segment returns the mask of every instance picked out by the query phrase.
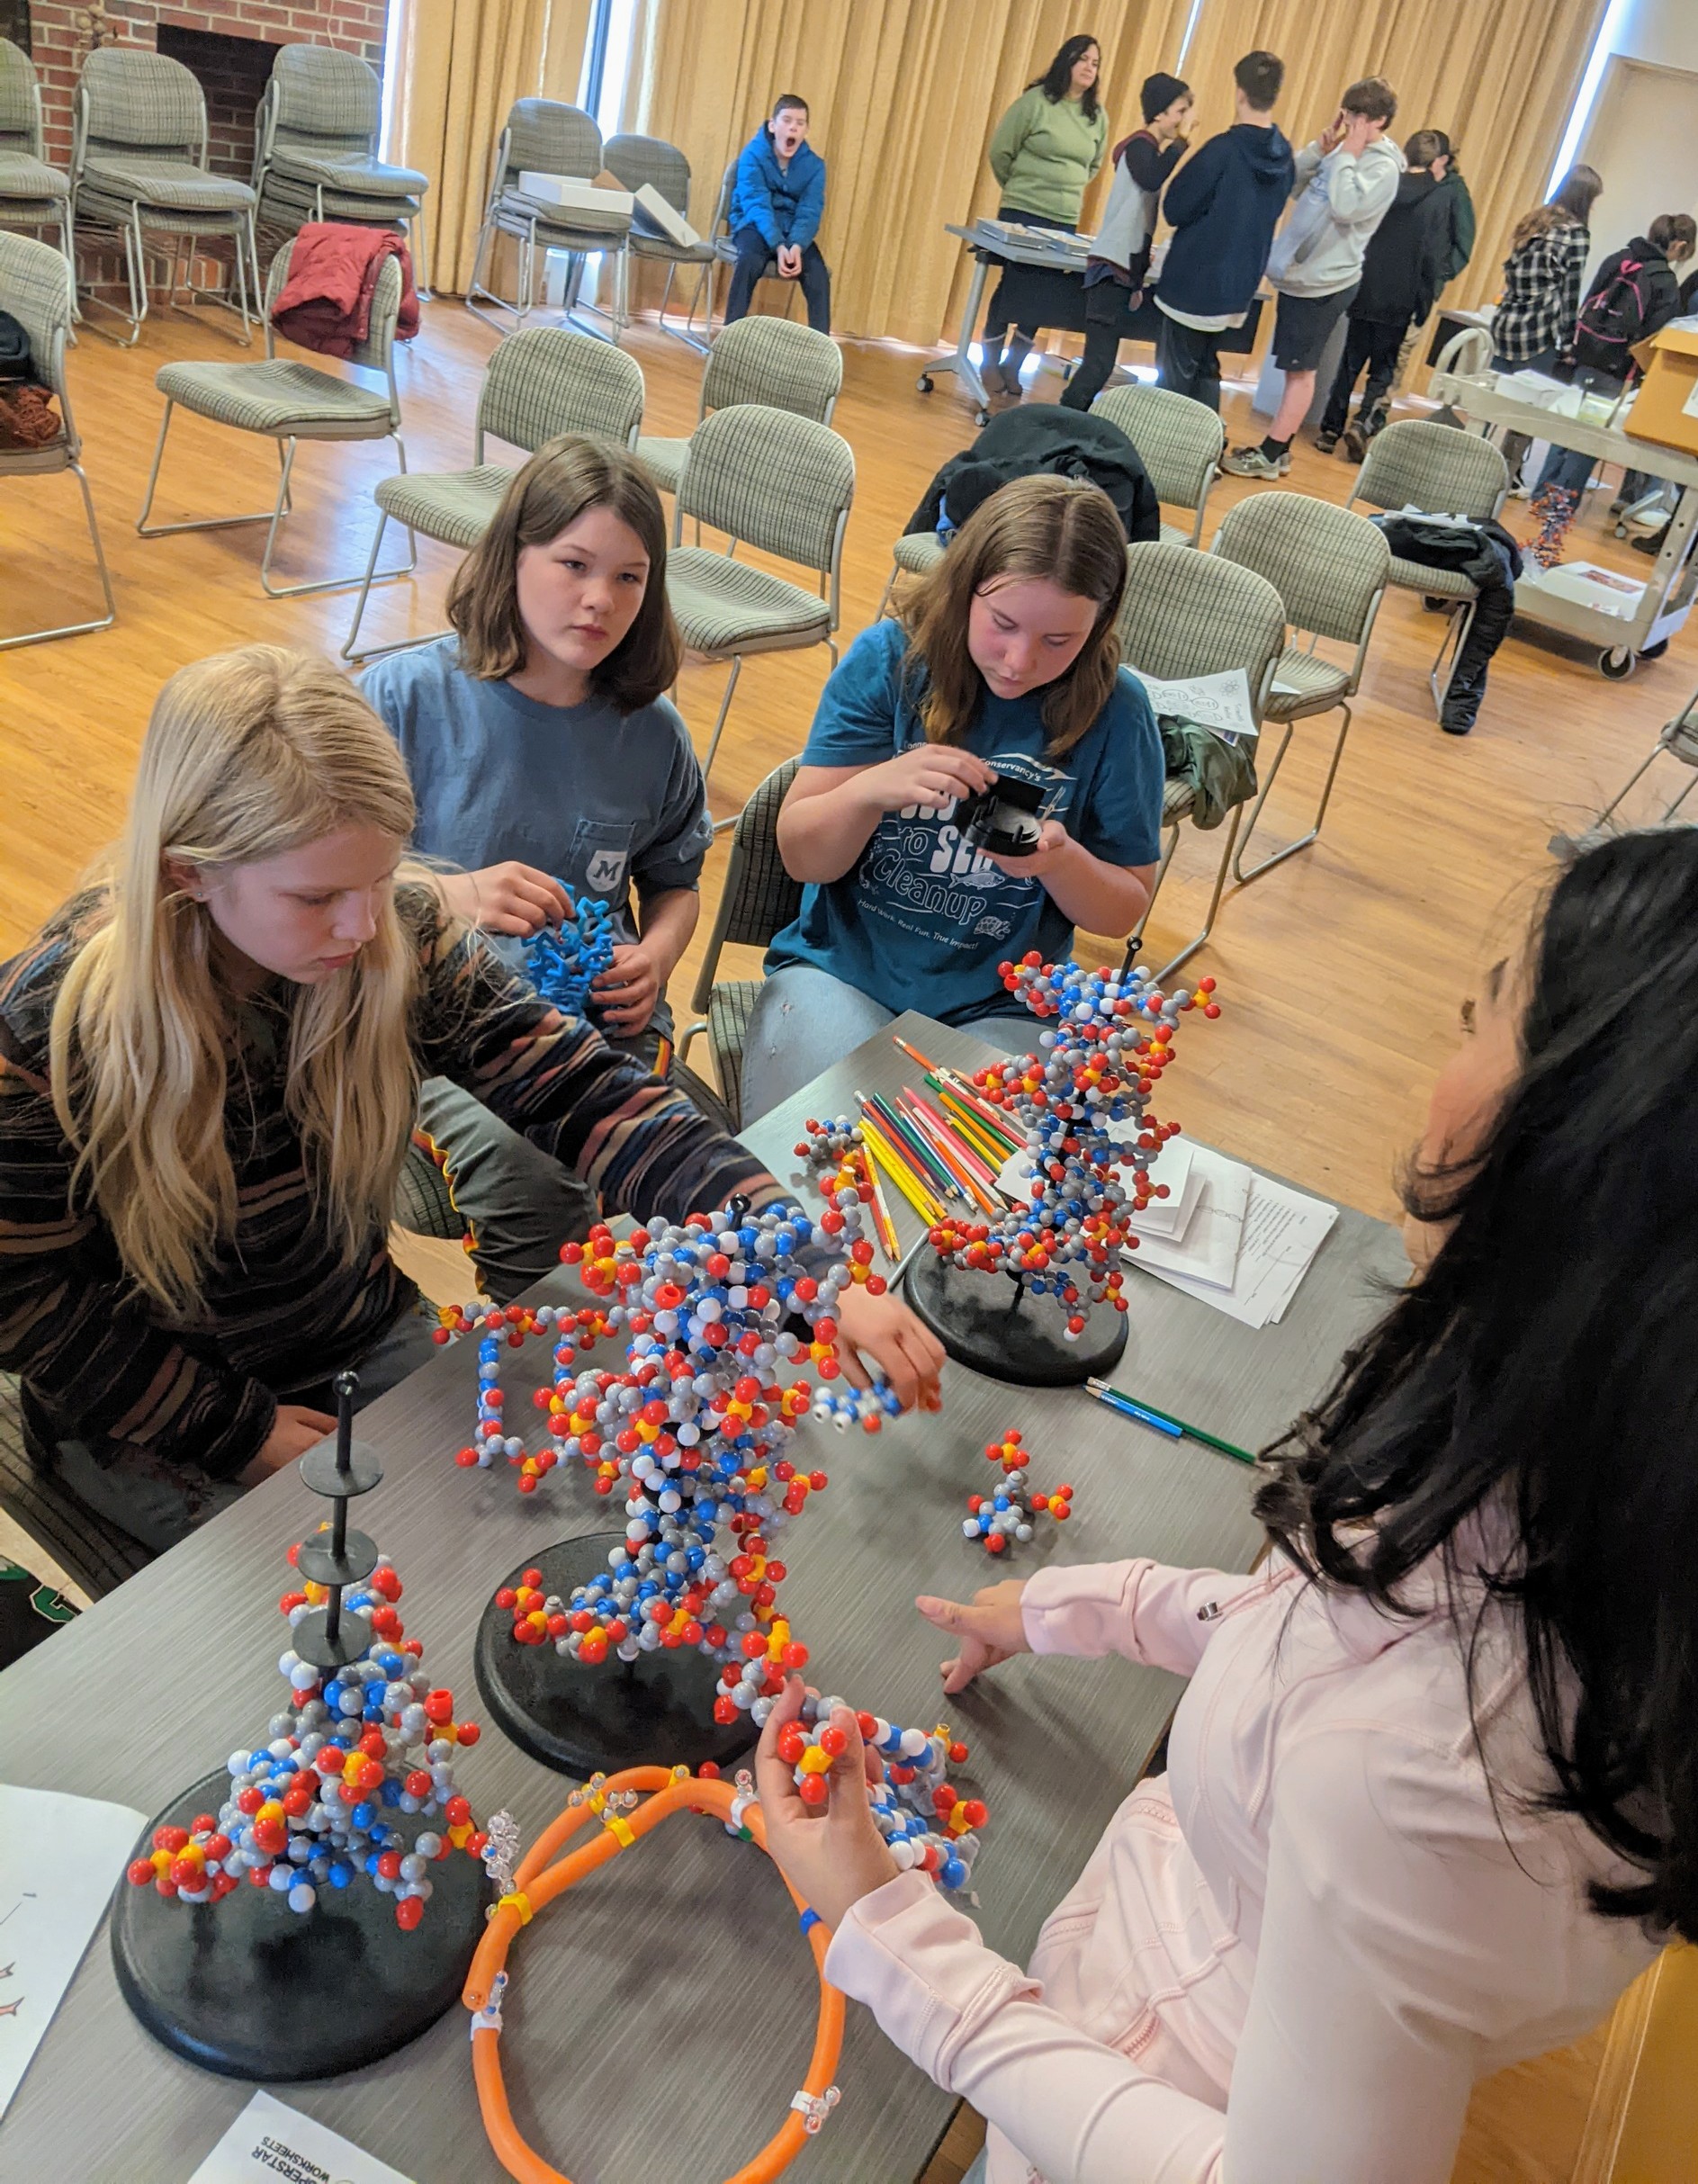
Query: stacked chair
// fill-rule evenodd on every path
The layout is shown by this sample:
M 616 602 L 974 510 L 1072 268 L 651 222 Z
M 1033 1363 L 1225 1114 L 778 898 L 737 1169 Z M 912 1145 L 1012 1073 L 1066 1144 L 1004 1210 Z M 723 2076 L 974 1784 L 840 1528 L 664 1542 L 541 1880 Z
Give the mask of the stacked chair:
M 586 256 L 612 256 L 616 261 L 616 301 L 608 319 L 615 342 L 628 322 L 628 272 L 632 219 L 616 211 L 572 211 L 526 194 L 518 185 L 525 172 L 586 182 L 605 166 L 601 132 L 591 115 L 576 107 L 535 96 L 516 101 L 494 151 L 486 208 L 465 300 L 468 308 L 503 334 L 521 325 L 535 307 L 542 257 L 553 249 L 569 254 L 573 261 L 570 287 L 574 292 Z M 518 247 L 517 296 L 507 299 L 489 285 L 497 238 L 511 237 Z
M 242 364 L 187 361 L 166 364 L 155 378 L 166 403 L 137 530 L 145 536 L 264 523 L 269 526 L 259 572 L 262 588 L 274 598 L 342 588 L 362 580 L 356 572 L 289 585 L 274 584 L 271 572 L 280 526 L 291 508 L 291 478 L 299 442 L 393 439 L 400 469 L 407 467 L 392 351 L 403 287 L 400 258 L 388 256 L 378 269 L 366 340 L 355 350 L 351 362 L 385 379 L 382 391 L 276 355 L 271 319 L 285 286 L 295 246 L 293 238 L 278 251 L 270 269 L 265 310 L 266 362 Z M 280 474 L 276 499 L 272 509 L 148 526 L 171 418 L 178 406 L 211 421 L 274 441 L 278 450 Z M 382 572 L 385 578 L 409 573 L 417 566 L 416 551 L 404 566 Z M 368 588 L 374 572 L 368 566 L 364 580 Z
M 709 347 L 698 402 L 698 425 L 710 413 L 741 404 L 758 404 L 830 425 L 842 378 L 842 354 L 833 339 L 809 328 L 767 316 L 750 316 L 723 329 Z M 676 494 L 692 444 L 689 439 L 642 437 L 636 443 L 638 457 L 659 490 Z
M 122 250 L 130 299 L 125 346 L 138 342 L 148 310 L 147 259 L 168 253 L 172 267 L 171 298 L 175 306 L 178 258 L 186 246 L 191 265 L 198 245 L 207 238 L 230 241 L 234 247 L 234 272 L 244 345 L 251 338 L 250 290 L 255 309 L 262 291 L 255 230 L 256 193 L 247 184 L 209 172 L 206 109 L 200 85 L 189 69 L 168 57 L 133 48 L 105 46 L 89 54 L 75 94 L 70 209 L 81 240 L 103 234 Z M 193 288 L 186 290 L 193 301 L 212 301 L 229 306 L 228 295 Z
M 532 453 L 557 436 L 573 434 L 624 449 L 634 445 L 645 397 L 643 376 L 634 359 L 607 344 L 568 328 L 536 327 L 508 337 L 491 357 L 480 393 L 475 424 L 472 468 L 445 473 L 400 473 L 379 482 L 374 496 L 382 516 L 342 656 L 362 660 L 356 643 L 386 525 L 392 518 L 418 535 L 466 552 L 477 544 L 493 517 L 516 471 L 486 461 L 486 435 Z M 431 640 L 423 637 L 376 650 L 399 650 Z
M 77 481 L 104 597 L 105 613 L 99 618 L 0 636 L 1 649 L 106 628 L 115 620 L 115 607 L 88 481 L 81 464 L 81 450 L 65 378 L 65 348 L 72 320 L 74 291 L 72 273 L 62 254 L 35 239 L 0 231 L 0 308 L 17 319 L 28 333 L 35 377 L 52 392 L 65 427 L 59 439 L 42 447 L 0 450 L 0 481 L 33 478 L 68 471 Z
M 714 289 L 718 256 L 711 240 L 682 245 L 662 232 L 639 207 L 634 214 L 628 247 L 634 258 L 665 264 L 669 272 L 658 314 L 661 330 L 705 355 L 712 328 Z M 687 158 L 678 148 L 660 139 L 624 133 L 609 138 L 603 148 L 606 168 L 633 193 L 646 184 L 655 189 L 686 220 L 688 216 L 691 172 Z M 696 284 L 682 329 L 668 324 L 666 310 L 679 266 L 696 268 Z M 703 336 L 695 331 L 696 312 L 705 300 Z
M 330 220 L 405 230 L 409 236 L 417 283 L 424 279 L 423 199 L 429 182 L 422 173 L 385 163 L 376 157 L 381 121 L 381 85 L 376 73 L 357 55 L 310 44 L 283 47 L 257 112 L 254 178 L 260 224 L 292 236 L 304 222 Z
M 36 72 L 30 58 L 13 42 L 0 37 L 0 229 L 22 229 L 38 236 L 45 227 L 58 229 L 60 251 L 74 272 L 75 264 L 69 177 L 46 162 L 41 100 Z

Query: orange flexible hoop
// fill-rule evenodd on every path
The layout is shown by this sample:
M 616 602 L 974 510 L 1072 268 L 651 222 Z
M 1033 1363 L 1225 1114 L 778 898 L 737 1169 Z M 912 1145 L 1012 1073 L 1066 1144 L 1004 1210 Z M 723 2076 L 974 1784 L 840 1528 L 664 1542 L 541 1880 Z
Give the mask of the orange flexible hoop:
M 646 1766 L 598 1778 L 558 1816 L 520 1862 L 512 1889 L 493 1909 L 462 1994 L 464 2004 L 475 2013 L 472 2038 L 474 2077 L 484 2125 L 493 2150 L 517 2184 L 570 2184 L 570 2180 L 538 2156 L 518 2134 L 508 2104 L 499 2061 L 500 2000 L 508 1950 L 520 1927 L 573 1884 L 630 1847 L 674 1811 L 688 1809 L 740 1827 L 765 1851 L 765 1822 L 758 1803 L 723 1781 L 693 1776 L 686 1770 Z M 779 2131 L 726 2184 L 772 2184 L 819 2127 L 837 2099 L 835 2078 L 846 2016 L 843 1995 L 824 1978 L 824 1961 L 831 1933 L 786 1882 L 804 1925 L 819 1978 L 820 2003 L 814 2045 L 807 2074 Z M 546 1862 L 590 1818 L 601 1822 L 596 1838 L 551 1865 Z M 629 1790 L 652 1793 L 627 1815 L 607 1811 L 609 1797 Z

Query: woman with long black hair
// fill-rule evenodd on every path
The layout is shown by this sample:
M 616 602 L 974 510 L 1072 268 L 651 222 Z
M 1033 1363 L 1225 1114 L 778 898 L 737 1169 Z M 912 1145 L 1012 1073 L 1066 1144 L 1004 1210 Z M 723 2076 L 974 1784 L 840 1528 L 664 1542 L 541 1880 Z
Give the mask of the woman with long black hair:
M 800 1698 L 793 1686 L 768 1722 L 759 1766 L 768 1844 L 792 1884 L 835 1931 L 824 1971 L 936 2080 L 988 2117 L 991 2184 L 1447 2184 L 1474 2081 L 1580 2036 L 1671 1937 L 1698 1939 L 1698 831 L 1683 829 L 1620 837 L 1585 855 L 1558 880 L 1541 916 L 1465 1006 L 1462 1049 L 1442 1070 L 1405 1194 L 1416 1278 L 1349 1357 L 1331 1391 L 1268 1453 L 1258 1505 L 1273 1552 L 1253 1577 L 1132 1561 L 1050 1569 L 921 1610 L 953 1640 L 946 1692 L 1018 1653 L 1120 1656 L 1190 1676 L 1172 1723 L 1166 1775 L 1133 1785 L 1025 1971 L 997 1957 L 921 1872 L 898 1873 L 866 1809 L 857 1718 L 845 1709 L 826 1819 L 801 1805 L 776 1746 Z
M 1076 228 L 1085 189 L 1101 166 L 1109 133 L 1109 118 L 1099 103 L 1100 47 L 1093 34 L 1079 33 L 1065 40 L 1040 77 L 1033 81 L 1003 115 L 989 147 L 988 160 L 1002 193 L 997 218 L 1004 221 L 1070 231 Z M 1011 278 L 1006 270 L 989 307 L 982 341 L 982 378 L 990 391 L 1020 395 L 1020 371 L 1039 328 L 1020 322 L 1014 339 L 1004 346 L 1011 310 L 1004 301 Z

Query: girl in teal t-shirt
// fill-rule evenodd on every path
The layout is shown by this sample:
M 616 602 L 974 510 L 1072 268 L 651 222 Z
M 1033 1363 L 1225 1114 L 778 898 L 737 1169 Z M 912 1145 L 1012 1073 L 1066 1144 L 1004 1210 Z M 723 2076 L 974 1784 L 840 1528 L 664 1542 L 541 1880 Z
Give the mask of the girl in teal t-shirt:
M 1142 687 L 1120 668 L 1114 625 L 1127 574 L 1124 533 L 1109 499 L 1095 486 L 1041 474 L 1006 485 L 976 509 L 898 623 L 879 623 L 858 638 L 828 683 L 798 772 L 779 816 L 777 837 L 787 871 L 808 885 L 798 918 L 774 939 L 745 1045 L 741 1106 L 746 1120 L 768 1110 L 906 1009 L 983 1032 L 1004 1047 L 1029 1044 L 1033 1020 L 1008 1000 L 998 966 L 1035 948 L 1048 961 L 1070 955 L 1076 926 L 1104 933 L 1133 933 L 1146 910 L 1157 857 L 1164 770 L 1159 735 Z M 974 849 L 957 822 L 957 805 L 1001 777 L 1037 789 L 1043 830 L 1032 855 L 1009 858 Z

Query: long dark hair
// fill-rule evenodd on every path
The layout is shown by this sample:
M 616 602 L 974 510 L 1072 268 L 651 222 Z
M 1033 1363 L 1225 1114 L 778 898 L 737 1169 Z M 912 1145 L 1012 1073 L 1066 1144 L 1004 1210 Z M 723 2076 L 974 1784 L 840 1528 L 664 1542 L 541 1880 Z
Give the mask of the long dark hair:
M 1501 1521 L 1515 1546 L 1487 1586 L 1517 1618 L 1541 1738 L 1555 1780 L 1547 1805 L 1576 1815 L 1642 1878 L 1592 1889 L 1596 1910 L 1698 1936 L 1698 1467 L 1692 1443 L 1698 1416 L 1698 831 L 1684 828 L 1622 836 L 1581 857 L 1556 884 L 1516 984 L 1526 992 L 1519 1070 L 1482 1145 L 1456 1166 L 1409 1176 L 1406 1204 L 1449 1230 L 1428 1271 L 1344 1362 L 1335 1386 L 1278 1446 L 1256 1507 L 1275 1539 L 1323 1586 L 1358 1593 L 1396 1615 L 1400 1582 L 1436 1554 L 1458 1598 L 1458 1529 L 1477 1512 Z
M 1071 79 L 1073 68 L 1087 50 L 1095 46 L 1099 54 L 1099 77 L 1083 93 L 1080 102 L 1083 117 L 1093 123 L 1098 116 L 1098 88 L 1101 78 L 1101 41 L 1094 34 L 1079 33 L 1066 39 L 1041 76 L 1026 87 L 1041 89 L 1049 103 L 1059 103 L 1070 97 L 1072 90 Z
M 638 536 L 649 560 L 643 602 L 622 642 L 588 676 L 590 690 L 624 715 L 651 704 L 676 680 L 682 647 L 666 590 L 667 533 L 664 515 L 651 481 L 629 452 L 570 435 L 545 443 L 513 478 L 489 527 L 456 571 L 449 588 L 445 612 L 460 640 L 460 663 L 474 679 L 503 679 L 519 671 L 526 659 L 526 636 L 517 604 L 517 567 L 521 547 L 548 544 L 585 513 L 606 506 Z

